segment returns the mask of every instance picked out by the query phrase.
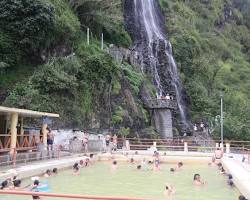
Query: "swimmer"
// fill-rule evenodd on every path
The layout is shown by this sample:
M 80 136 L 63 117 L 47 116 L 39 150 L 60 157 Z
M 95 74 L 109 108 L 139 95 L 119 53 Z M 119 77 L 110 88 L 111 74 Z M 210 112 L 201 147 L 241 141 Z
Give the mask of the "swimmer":
M 111 166 L 111 171 L 113 171 L 117 170 L 117 161 L 113 161 L 112 165 Z
M 233 176 L 230 174 L 228 174 L 228 177 L 227 184 L 232 187 L 234 186 L 233 180 Z
M 153 161 L 149 160 L 148 163 L 149 164 L 153 164 Z
M 217 165 L 219 170 L 221 170 L 223 168 L 222 163 L 218 163 Z
M 223 175 L 226 174 L 226 172 L 224 168 L 222 167 L 221 166 L 220 173 L 221 174 Z
M 4 190 L 9 189 L 8 185 L 8 181 L 6 180 L 2 182 L 0 188 L 2 190 Z
M 248 200 L 245 196 L 241 195 L 237 198 L 240 200 Z
M 58 173 L 58 169 L 57 168 L 53 168 L 52 173 L 53 175 L 57 175 Z
M 169 196 L 175 193 L 175 191 L 174 187 L 168 184 L 166 184 L 164 194 L 164 196 Z
M 80 173 L 80 171 L 78 163 L 75 163 L 73 166 L 73 175 L 79 175 Z
M 141 170 L 142 168 L 142 166 L 141 165 L 137 165 L 137 170 Z
M 177 167 L 176 165 L 175 171 L 176 171 L 180 170 L 183 165 L 183 163 L 182 162 L 178 162 Z
M 80 160 L 79 163 L 80 167 L 84 167 L 85 164 L 83 160 Z
M 214 167 L 216 166 L 215 160 L 216 161 L 215 157 L 212 157 L 212 162 L 208 164 L 209 166 Z
M 90 159 L 88 158 L 86 158 L 84 163 L 85 167 L 91 166 L 90 165 Z
M 134 164 L 134 158 L 131 158 L 130 161 L 131 164 Z
M 175 172 L 175 169 L 174 168 L 170 168 L 170 172 Z
M 21 180 L 19 179 L 17 179 L 13 181 L 13 185 L 14 185 L 13 189 L 16 190 L 20 190 L 21 188 Z
M 223 150 L 221 148 L 217 148 L 214 153 L 214 156 L 216 160 L 220 160 L 223 156 Z
M 153 170 L 155 171 L 159 171 L 160 169 L 160 162 L 157 158 L 154 163 L 154 167 Z
M 39 191 L 38 187 L 40 183 L 39 180 L 35 180 L 31 189 L 31 191 L 35 192 L 39 192 Z M 33 200 L 36 199 L 41 199 L 41 197 L 39 196 L 33 196 L 35 195 L 32 196 Z
M 52 173 L 50 169 L 47 169 L 44 175 L 44 177 L 49 177 L 53 174 Z
M 193 180 L 194 185 L 199 186 L 206 184 L 205 183 L 205 182 L 201 180 L 200 174 L 195 174 Z

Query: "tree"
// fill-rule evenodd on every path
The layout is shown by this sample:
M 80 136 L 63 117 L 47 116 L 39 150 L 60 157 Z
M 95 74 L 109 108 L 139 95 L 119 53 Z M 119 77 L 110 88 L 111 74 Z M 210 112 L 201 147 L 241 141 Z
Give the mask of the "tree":
M 22 50 L 27 53 L 34 52 L 32 53 L 39 52 L 40 48 L 45 48 L 49 46 L 50 42 L 49 37 L 52 34 L 54 25 L 54 8 L 52 4 L 46 3 L 42 1 L 36 0 L 2 0 L 0 3 L 0 30 L 8 34 L 16 43 L 16 45 L 21 46 Z

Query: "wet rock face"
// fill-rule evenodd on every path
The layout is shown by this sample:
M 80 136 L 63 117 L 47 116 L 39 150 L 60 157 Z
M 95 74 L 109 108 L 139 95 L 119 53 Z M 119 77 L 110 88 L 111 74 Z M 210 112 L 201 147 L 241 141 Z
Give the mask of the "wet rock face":
M 124 13 L 125 23 L 127 30 L 130 34 L 133 39 L 134 43 L 134 48 L 138 53 L 142 71 L 150 77 L 152 78 L 152 82 L 156 87 L 157 90 L 162 92 L 162 95 L 170 94 L 179 105 L 183 104 L 182 108 L 177 110 L 173 114 L 174 122 L 175 126 L 181 129 L 186 129 L 186 122 L 184 127 L 182 122 L 185 121 L 183 118 L 183 110 L 186 110 L 184 101 L 182 100 L 185 98 L 180 98 L 180 94 L 183 95 L 183 90 L 179 79 L 176 74 L 176 67 L 174 61 L 173 61 L 171 44 L 167 41 L 164 20 L 158 1 L 153 1 L 153 7 L 150 3 L 152 13 L 154 19 L 144 20 L 151 16 L 149 14 L 148 17 L 145 13 L 149 11 L 149 7 L 142 9 L 143 5 L 140 0 L 124 0 Z M 152 29 L 156 28 L 155 32 L 151 30 L 148 26 L 149 22 L 153 22 Z M 143 17 L 143 10 L 145 12 Z M 178 89 L 178 95 L 176 94 Z M 182 124 L 180 127 L 179 124 Z

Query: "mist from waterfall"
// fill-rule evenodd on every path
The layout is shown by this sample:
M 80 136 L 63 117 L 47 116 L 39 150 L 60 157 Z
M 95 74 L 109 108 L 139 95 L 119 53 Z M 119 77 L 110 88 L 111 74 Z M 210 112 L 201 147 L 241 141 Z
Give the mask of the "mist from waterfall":
M 157 96 L 167 95 L 172 92 L 163 89 L 162 80 L 161 74 L 158 67 L 161 63 L 158 57 L 159 49 L 159 44 L 163 42 L 165 51 L 164 53 L 166 57 L 166 61 L 168 62 L 168 66 L 166 66 L 166 70 L 170 73 L 171 81 L 171 85 L 174 90 L 177 104 L 178 104 L 179 114 L 180 112 L 181 123 L 188 127 L 187 122 L 182 95 L 182 85 L 178 73 L 178 69 L 172 54 L 172 47 L 170 43 L 166 38 L 165 34 L 161 26 L 161 20 L 158 15 L 159 11 L 156 5 L 156 0 L 134 0 L 135 16 L 137 22 L 141 24 L 141 26 L 144 30 L 145 36 L 143 37 L 145 42 L 147 43 L 147 48 L 149 63 L 151 69 L 151 73 L 153 77 L 155 86 L 157 90 Z M 170 118 L 162 113 L 165 113 L 161 111 L 156 118 L 155 116 L 156 128 L 162 126 L 156 123 L 165 124 L 169 123 L 166 120 Z M 162 133 L 164 137 L 171 137 L 171 132 L 170 134 L 165 131 L 160 129 L 162 131 L 166 133 Z

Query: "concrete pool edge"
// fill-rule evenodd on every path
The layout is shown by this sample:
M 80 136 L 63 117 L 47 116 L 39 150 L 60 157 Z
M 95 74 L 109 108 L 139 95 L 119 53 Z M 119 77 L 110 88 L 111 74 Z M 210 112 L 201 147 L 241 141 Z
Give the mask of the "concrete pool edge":
M 250 199 L 250 173 L 245 167 L 244 169 L 243 163 L 239 163 L 241 162 L 237 160 L 229 157 L 228 156 L 224 156 L 222 160 L 223 167 L 233 176 L 233 180 L 235 185 L 242 194 L 249 199 Z

